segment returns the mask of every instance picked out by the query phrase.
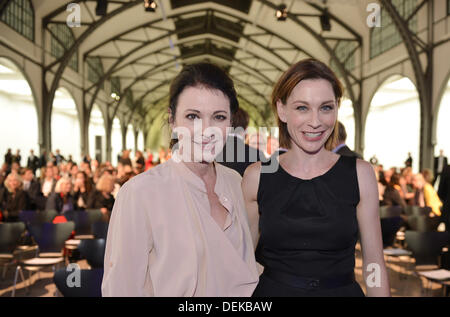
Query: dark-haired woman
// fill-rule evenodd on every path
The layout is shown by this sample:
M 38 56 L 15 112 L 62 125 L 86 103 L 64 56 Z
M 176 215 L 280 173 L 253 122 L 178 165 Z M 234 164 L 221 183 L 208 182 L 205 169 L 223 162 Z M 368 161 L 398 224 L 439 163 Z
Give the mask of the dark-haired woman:
M 87 208 L 88 201 L 91 193 L 93 189 L 91 181 L 83 171 L 80 171 L 76 173 L 73 189 L 73 197 L 75 204 L 75 210 L 83 210 Z
M 206 63 L 189 65 L 176 77 L 170 88 L 169 124 L 178 137 L 172 159 L 132 178 L 122 186 L 117 196 L 109 226 L 105 257 L 105 269 L 102 287 L 102 296 L 251 296 L 258 280 L 257 270 L 242 192 L 240 188 L 241 176 L 235 171 L 218 164 L 214 160 L 221 150 L 233 115 L 239 108 L 234 87 L 230 78 L 219 67 Z
M 281 146 L 289 149 L 286 153 L 272 157 L 280 166 L 274 173 L 264 167 L 272 163 L 253 163 L 245 172 L 242 184 L 254 240 L 259 239 L 256 252 L 256 260 L 265 267 L 253 296 L 365 296 L 354 277 L 355 259 L 355 246 L 360 232 L 363 258 L 363 274 L 369 296 L 389 296 L 389 285 L 384 262 L 378 206 L 377 182 L 371 164 L 354 157 L 341 156 L 330 151 L 336 146 L 338 109 L 342 94 L 342 88 L 337 78 L 326 65 L 316 60 L 308 59 L 295 64 L 283 74 L 274 88 L 272 96 L 272 105 L 278 118 Z

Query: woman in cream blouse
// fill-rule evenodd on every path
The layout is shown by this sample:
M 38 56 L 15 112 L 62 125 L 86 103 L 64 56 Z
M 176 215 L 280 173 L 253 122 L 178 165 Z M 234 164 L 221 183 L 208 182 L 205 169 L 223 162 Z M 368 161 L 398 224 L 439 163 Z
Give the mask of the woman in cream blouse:
M 237 172 L 213 161 L 215 157 L 220 152 L 233 116 L 239 107 L 232 80 L 219 67 L 206 63 L 186 66 L 171 84 L 170 91 L 169 125 L 178 135 L 177 148 L 169 161 L 131 179 L 120 189 L 113 209 L 109 227 L 104 264 L 105 269 L 102 286 L 102 296 L 250 296 L 258 281 L 258 276 L 248 221 L 240 185 L 241 177 Z

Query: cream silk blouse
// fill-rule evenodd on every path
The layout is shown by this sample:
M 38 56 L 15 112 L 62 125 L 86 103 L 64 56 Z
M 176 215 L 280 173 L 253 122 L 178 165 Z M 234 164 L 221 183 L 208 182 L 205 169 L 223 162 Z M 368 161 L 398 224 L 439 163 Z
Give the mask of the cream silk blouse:
M 250 231 L 241 188 L 241 177 L 236 171 L 214 162 L 217 176 L 215 190 L 221 204 L 229 211 L 224 228 L 220 228 L 210 214 L 210 207 L 205 185 L 202 180 L 182 163 L 178 163 L 172 158 L 165 163 L 151 169 L 129 180 L 119 191 L 113 210 L 109 226 L 104 263 L 104 273 L 102 287 L 102 296 L 213 296 L 228 297 L 251 296 L 259 280 Z

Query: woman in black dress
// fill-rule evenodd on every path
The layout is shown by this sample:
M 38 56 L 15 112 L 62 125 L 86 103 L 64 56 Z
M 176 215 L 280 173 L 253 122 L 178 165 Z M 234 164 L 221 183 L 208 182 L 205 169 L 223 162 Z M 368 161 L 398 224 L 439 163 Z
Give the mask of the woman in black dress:
M 342 93 L 341 85 L 335 75 L 325 64 L 309 58 L 294 65 L 282 75 L 275 87 L 272 96 L 272 105 L 277 115 L 280 132 L 280 145 L 290 150 L 264 163 L 257 162 L 247 168 L 242 183 L 252 233 L 256 247 L 256 260 L 265 267 L 253 296 L 365 296 L 354 277 L 355 249 L 359 231 L 363 258 L 363 274 L 369 296 L 390 296 L 389 285 L 383 256 L 378 204 L 377 182 L 371 164 L 354 157 L 344 157 L 332 152 L 337 138 L 337 115 Z M 274 162 L 279 166 L 273 170 Z

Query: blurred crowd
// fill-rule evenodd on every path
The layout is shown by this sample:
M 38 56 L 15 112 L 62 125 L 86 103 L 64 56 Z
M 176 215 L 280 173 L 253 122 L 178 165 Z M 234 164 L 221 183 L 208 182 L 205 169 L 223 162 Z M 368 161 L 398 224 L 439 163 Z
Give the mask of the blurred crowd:
M 146 159 L 141 151 L 136 151 L 132 159 L 130 150 L 125 150 L 118 156 L 118 163 L 115 167 L 108 161 L 101 163 L 87 155 L 78 163 L 73 160 L 70 154 L 66 159 L 58 150 L 48 155 L 44 152 L 38 158 L 31 149 L 25 165 L 21 165 L 22 158 L 19 149 L 14 155 L 9 148 L 4 157 L 4 162 L 0 170 L 0 221 L 11 222 L 18 221 L 20 210 L 56 210 L 60 215 L 67 211 L 77 210 L 100 209 L 107 218 L 110 216 L 116 196 L 121 186 L 131 178 L 170 158 L 170 151 L 161 147 L 158 158 L 155 162 L 153 154 L 148 150 Z

